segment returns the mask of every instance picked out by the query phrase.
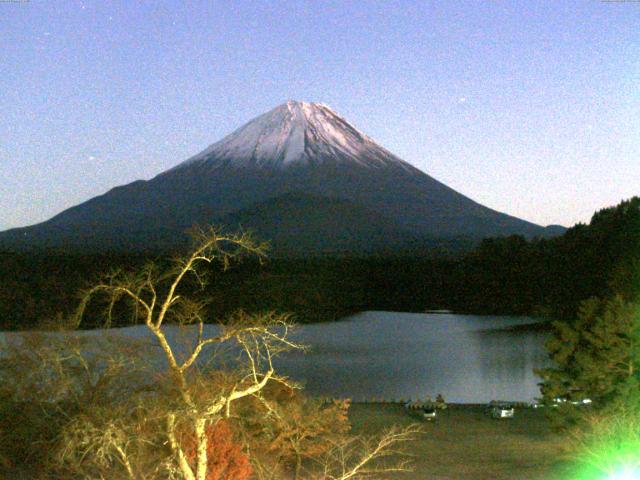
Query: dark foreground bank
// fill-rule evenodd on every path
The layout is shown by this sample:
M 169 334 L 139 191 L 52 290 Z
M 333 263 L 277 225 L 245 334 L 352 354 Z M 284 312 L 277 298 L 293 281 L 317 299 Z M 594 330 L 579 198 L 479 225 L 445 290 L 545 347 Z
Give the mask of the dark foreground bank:
M 514 419 L 493 420 L 485 411 L 485 407 L 480 405 L 451 405 L 433 422 L 427 422 L 408 413 L 401 404 L 379 403 L 356 403 L 350 407 L 350 417 L 354 433 L 375 434 L 393 425 L 403 426 L 417 421 L 423 423 L 425 434 L 407 446 L 407 452 L 414 457 L 415 470 L 411 473 L 389 475 L 390 479 L 433 480 L 560 480 L 571 478 L 572 466 L 563 457 L 563 447 L 566 443 L 566 439 L 552 431 L 542 410 L 528 408 L 516 409 Z

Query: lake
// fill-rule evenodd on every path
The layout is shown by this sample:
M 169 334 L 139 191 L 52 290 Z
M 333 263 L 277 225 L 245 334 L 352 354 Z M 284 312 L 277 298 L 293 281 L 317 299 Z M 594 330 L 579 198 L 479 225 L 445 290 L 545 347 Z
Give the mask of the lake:
M 363 312 L 338 322 L 306 325 L 297 332 L 298 339 L 312 347 L 309 352 L 288 354 L 280 363 L 280 372 L 304 381 L 307 389 L 310 393 L 363 400 L 382 398 L 388 400 L 433 398 L 441 392 L 447 401 L 463 403 L 483 403 L 492 400 L 531 401 L 540 396 L 538 384 L 540 380 L 532 371 L 548 364 L 543 344 L 547 334 L 539 331 L 509 331 L 504 328 L 535 323 L 535 319 L 526 317 L 484 316 L 449 314 L 419 314 L 388 312 Z
M 370 311 L 354 315 L 340 321 L 299 326 L 294 335 L 296 340 L 309 346 L 309 352 L 288 352 L 276 362 L 278 372 L 302 382 L 309 393 L 365 401 L 376 399 L 393 400 L 434 398 L 440 392 L 448 402 L 465 403 L 483 403 L 491 400 L 532 401 L 540 395 L 533 369 L 545 366 L 547 362 L 543 344 L 546 336 L 545 332 L 523 329 L 515 331 L 508 328 L 537 322 L 534 318 L 522 317 L 463 315 L 447 313 L 432 313 L 420 314 Z M 144 326 L 112 330 L 112 334 L 152 339 Z M 167 327 L 167 336 L 174 343 L 179 335 L 177 327 Z M 103 330 L 80 332 L 86 336 L 105 335 Z M 206 326 L 207 334 L 215 335 L 216 326 Z

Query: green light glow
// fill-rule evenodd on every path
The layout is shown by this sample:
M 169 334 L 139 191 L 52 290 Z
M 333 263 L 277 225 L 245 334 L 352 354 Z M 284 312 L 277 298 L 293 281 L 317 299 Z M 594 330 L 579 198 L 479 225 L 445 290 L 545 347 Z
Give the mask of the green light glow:
M 575 459 L 577 468 L 570 480 L 640 480 L 640 411 L 637 399 L 630 399 L 628 405 L 620 404 L 605 414 L 590 415 L 586 419 L 588 426 L 578 435 L 574 437 Z
M 606 476 L 606 480 L 640 480 L 640 469 L 633 467 L 625 467 L 620 470 L 615 472 L 607 477 Z
M 620 463 L 616 466 L 609 465 L 608 468 L 604 468 L 593 465 L 587 466 L 576 470 L 573 475 L 569 476 L 570 480 L 640 480 L 640 467 L 636 461 L 633 465 Z

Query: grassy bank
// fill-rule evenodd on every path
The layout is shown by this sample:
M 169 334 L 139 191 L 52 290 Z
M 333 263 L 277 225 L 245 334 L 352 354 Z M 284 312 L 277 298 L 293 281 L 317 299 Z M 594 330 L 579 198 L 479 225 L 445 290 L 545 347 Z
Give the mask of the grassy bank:
M 458 480 L 563 480 L 570 479 L 572 468 L 562 457 L 562 449 L 565 439 L 552 432 L 541 410 L 527 409 L 518 409 L 513 419 L 494 420 L 486 414 L 483 406 L 467 405 L 453 405 L 439 415 L 435 422 L 427 422 L 406 412 L 401 404 L 361 403 L 351 405 L 350 418 L 355 433 L 375 434 L 392 425 L 406 425 L 416 421 L 424 423 L 425 435 L 408 445 L 408 453 L 414 456 L 415 472 L 407 474 L 399 474 L 388 477 L 401 479 Z

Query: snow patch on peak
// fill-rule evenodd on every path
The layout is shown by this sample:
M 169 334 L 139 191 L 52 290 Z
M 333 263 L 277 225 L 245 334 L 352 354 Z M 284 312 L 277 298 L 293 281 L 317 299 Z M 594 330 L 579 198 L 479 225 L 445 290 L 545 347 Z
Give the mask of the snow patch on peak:
M 176 167 L 180 168 L 197 163 L 206 163 L 215 166 L 231 165 L 237 167 L 255 166 L 260 167 L 285 168 L 294 164 L 319 164 L 329 160 L 338 163 L 355 163 L 362 166 L 380 166 L 397 163 L 405 168 L 411 168 L 408 164 L 378 145 L 374 141 L 354 127 L 328 106 L 319 103 L 303 102 L 290 100 L 285 103 L 257 117 L 221 140 Z

